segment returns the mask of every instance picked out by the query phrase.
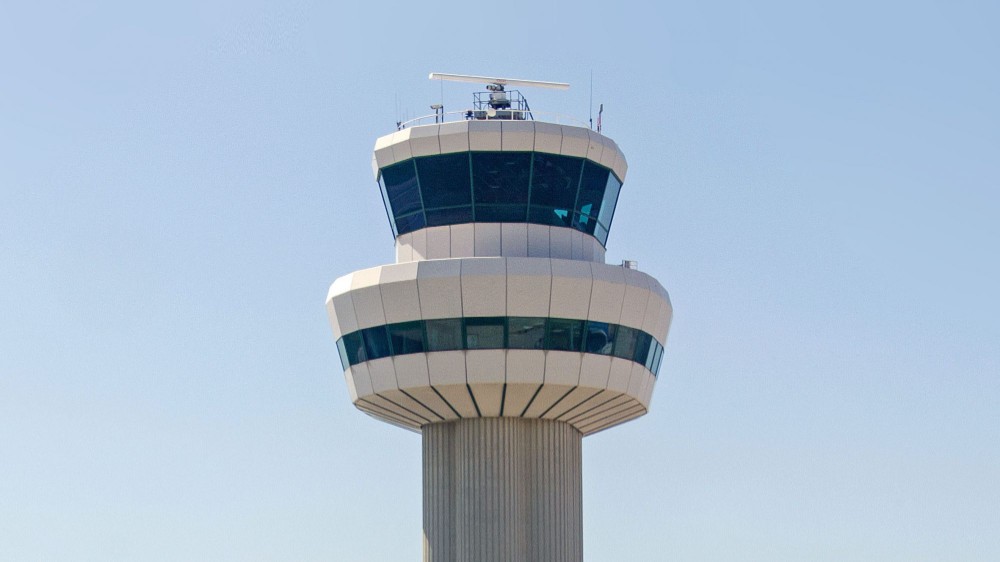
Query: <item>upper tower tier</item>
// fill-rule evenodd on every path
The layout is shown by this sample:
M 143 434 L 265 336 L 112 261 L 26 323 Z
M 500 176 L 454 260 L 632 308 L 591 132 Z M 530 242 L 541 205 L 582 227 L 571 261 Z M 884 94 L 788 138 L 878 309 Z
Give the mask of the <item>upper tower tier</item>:
M 614 141 L 588 128 L 521 119 L 478 119 L 471 111 L 468 120 L 407 127 L 376 140 L 372 168 L 379 185 L 398 249 L 404 235 L 435 227 L 485 223 L 543 225 L 551 230 L 585 239 L 579 255 L 554 255 L 550 256 L 602 261 L 619 193 L 627 171 L 626 159 Z M 501 250 L 492 255 L 505 255 Z

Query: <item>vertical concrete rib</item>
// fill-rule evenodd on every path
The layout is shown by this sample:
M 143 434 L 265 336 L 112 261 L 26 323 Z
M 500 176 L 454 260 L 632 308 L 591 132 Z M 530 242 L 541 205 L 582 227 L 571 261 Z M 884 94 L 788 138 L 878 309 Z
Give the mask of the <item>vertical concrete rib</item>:
M 424 535 L 424 562 L 520 562 L 527 561 L 580 562 L 582 558 L 582 435 L 569 424 L 552 420 L 512 418 L 479 418 L 432 424 L 423 427 Z

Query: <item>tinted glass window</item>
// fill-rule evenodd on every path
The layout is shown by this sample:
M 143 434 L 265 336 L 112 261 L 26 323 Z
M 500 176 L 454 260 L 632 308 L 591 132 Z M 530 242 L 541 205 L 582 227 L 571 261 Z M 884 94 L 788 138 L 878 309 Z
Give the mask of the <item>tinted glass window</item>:
M 591 321 L 587 323 L 587 329 L 585 345 L 585 351 L 591 353 L 607 355 L 611 353 L 615 326 L 607 323 L 595 322 Z
M 606 246 L 606 242 L 608 237 L 608 230 L 603 227 L 599 222 L 595 228 L 594 235 L 601 244 L 602 246 Z
M 582 165 L 582 159 L 550 154 L 534 153 L 533 162 L 531 194 L 531 204 L 540 206 L 567 209 L 573 209 L 576 199 Z
M 577 229 L 588 234 L 593 234 L 597 225 L 595 219 L 587 215 L 579 213 L 575 213 L 572 226 Z
M 596 218 L 599 214 L 608 182 L 609 170 L 587 160 L 584 164 L 579 193 L 576 203 L 576 211 L 589 215 Z
M 508 347 L 514 349 L 544 349 L 545 324 L 545 318 L 512 317 L 508 319 Z
M 604 226 L 606 230 L 610 228 L 617 201 L 621 187 L 621 184 L 613 174 L 609 174 L 607 184 L 597 217 L 600 224 Z
M 397 355 L 413 353 L 419 353 L 424 351 L 422 323 L 418 321 L 393 324 L 388 326 L 389 336 L 393 354 Z
M 505 317 L 486 317 L 482 318 L 465 318 L 466 342 L 466 349 L 495 349 L 504 348 L 504 331 Z
M 484 205 L 476 204 L 475 217 L 476 222 L 525 222 L 527 211 L 527 205 Z
M 573 351 L 582 351 L 584 325 L 585 321 L 581 320 L 557 319 L 548 319 L 547 328 L 546 349 L 554 350 Z
M 425 321 L 425 326 L 427 338 L 427 345 L 428 351 L 439 351 L 458 350 L 462 349 L 462 332 L 461 319 L 442 319 L 438 320 L 429 320 Z
M 469 152 L 458 153 L 416 158 L 416 165 L 420 183 L 420 187 L 425 207 L 430 208 L 465 205 L 470 205 L 472 201 L 471 196 L 469 160 Z
M 398 236 L 396 225 L 391 214 L 391 208 L 387 193 L 386 194 L 384 179 L 383 175 L 380 172 L 378 181 L 386 211 L 394 237 Z
M 530 173 L 531 153 L 521 152 L 508 153 L 498 152 L 472 152 L 472 174 L 475 199 L 475 204 L 526 204 L 528 200 L 528 189 Z
M 653 350 L 653 338 L 645 332 L 639 332 L 635 339 L 635 355 L 632 356 L 632 360 L 646 366 L 647 370 L 651 366 L 648 361 L 652 358 L 649 352 Z
M 422 206 L 413 160 L 409 160 L 404 162 L 387 167 L 382 170 L 382 177 L 385 190 L 391 206 L 393 217 L 399 217 L 420 210 Z
M 342 339 L 346 355 L 350 364 L 353 365 L 363 362 L 367 360 L 367 354 L 365 349 L 361 331 L 357 331 L 346 335 Z
M 391 354 L 385 326 L 379 326 L 361 330 L 368 358 L 368 360 L 372 360 L 390 356 Z
M 656 353 L 653 360 L 653 367 L 652 371 L 654 375 L 658 375 L 659 368 L 660 366 L 660 362 L 662 357 L 663 349 L 658 343 Z
M 645 365 L 654 375 L 658 374 L 664 351 L 663 347 L 648 334 L 636 329 L 609 323 L 579 320 L 532 317 L 473 317 L 464 319 L 456 318 L 398 323 L 359 330 L 345 335 L 335 342 L 344 368 L 363 362 L 388 356 L 435 351 L 470 349 L 546 349 L 618 356 Z
M 633 328 L 622 326 L 618 326 L 615 337 L 615 341 L 613 351 L 614 356 L 626 359 L 632 360 L 635 354 L 635 349 L 636 341 L 639 331 Z
M 343 369 L 346 370 L 350 366 L 350 362 L 346 352 L 346 349 L 343 338 L 339 338 L 336 343 L 338 350 Z
M 427 226 L 439 226 L 465 223 L 469 223 L 473 221 L 472 208 L 471 206 L 458 207 L 445 209 L 429 209 L 425 211 Z
M 403 234 L 423 228 L 425 225 L 424 215 L 421 211 L 405 217 L 396 218 L 396 228 L 399 234 Z
M 571 220 L 572 212 L 567 209 L 559 209 L 547 207 L 541 207 L 531 206 L 529 213 L 529 222 L 539 224 L 567 227 L 571 226 Z

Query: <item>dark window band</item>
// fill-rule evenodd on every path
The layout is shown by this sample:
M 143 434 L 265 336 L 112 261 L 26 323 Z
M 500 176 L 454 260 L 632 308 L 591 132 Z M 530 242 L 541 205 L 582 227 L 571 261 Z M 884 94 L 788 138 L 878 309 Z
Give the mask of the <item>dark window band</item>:
M 346 334 L 336 342 L 344 370 L 351 365 L 389 356 L 438 351 L 489 349 L 527 349 L 573 351 L 618 357 L 642 364 L 656 376 L 661 363 L 663 347 L 649 334 L 634 328 L 604 322 L 542 317 L 468 317 L 404 322 L 368 328 Z
M 521 222 L 573 228 L 592 235 L 605 246 L 622 184 L 610 169 L 583 158 L 536 152 L 508 152 L 474 151 L 412 158 L 380 169 L 379 182 L 394 237 L 427 227 L 478 222 Z

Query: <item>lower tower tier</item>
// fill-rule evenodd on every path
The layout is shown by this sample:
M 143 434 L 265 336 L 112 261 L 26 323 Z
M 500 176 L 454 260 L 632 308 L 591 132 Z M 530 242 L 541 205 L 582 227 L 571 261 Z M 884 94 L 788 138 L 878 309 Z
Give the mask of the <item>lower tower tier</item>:
M 570 424 L 554 420 L 510 418 L 478 418 L 423 425 L 423 549 L 425 562 L 580 562 L 582 558 L 582 434 Z

